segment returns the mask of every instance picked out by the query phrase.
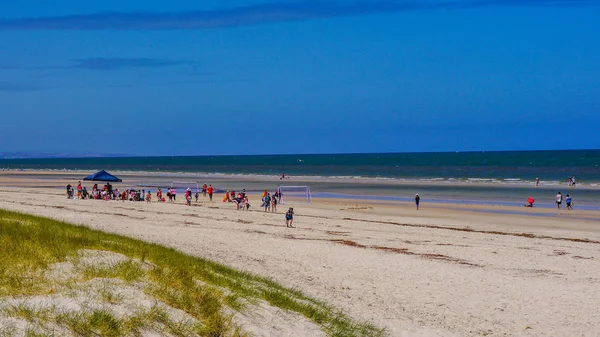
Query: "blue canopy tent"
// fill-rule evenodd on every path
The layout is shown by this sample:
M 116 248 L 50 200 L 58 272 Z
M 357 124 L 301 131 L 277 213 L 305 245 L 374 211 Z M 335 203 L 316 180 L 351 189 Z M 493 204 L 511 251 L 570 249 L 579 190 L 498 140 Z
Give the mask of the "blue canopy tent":
M 95 173 L 84 178 L 83 180 L 90 181 L 115 182 L 122 182 L 122 180 L 115 176 L 114 176 L 103 170 L 100 171 Z

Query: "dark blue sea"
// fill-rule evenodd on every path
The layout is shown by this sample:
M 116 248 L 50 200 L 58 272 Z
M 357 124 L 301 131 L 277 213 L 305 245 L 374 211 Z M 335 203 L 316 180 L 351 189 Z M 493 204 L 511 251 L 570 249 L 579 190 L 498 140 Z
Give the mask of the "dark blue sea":
M 543 182 L 565 182 L 570 176 L 575 176 L 578 183 L 592 185 L 600 184 L 600 150 L 569 150 L 567 151 L 527 151 L 481 152 L 411 153 L 361 154 L 277 155 L 207 156 L 148 157 L 37 159 L 0 159 L 0 168 L 16 170 L 99 170 L 159 172 L 213 173 L 242 175 L 246 174 L 303 176 L 383 178 L 415 180 L 462 180 L 478 182 L 507 182 L 532 181 L 537 177 Z

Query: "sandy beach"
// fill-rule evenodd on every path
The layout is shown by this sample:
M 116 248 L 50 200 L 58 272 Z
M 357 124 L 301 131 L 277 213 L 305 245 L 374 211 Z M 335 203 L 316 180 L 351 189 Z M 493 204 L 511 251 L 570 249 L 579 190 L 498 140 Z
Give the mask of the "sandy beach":
M 66 174 L 46 179 L 24 175 L 0 175 L 0 208 L 35 214 L 158 243 L 266 277 L 322 300 L 358 319 L 364 319 L 386 328 L 391 336 L 596 336 L 600 330 L 600 224 L 600 212 L 591 210 L 558 211 L 545 209 L 526 209 L 530 214 L 520 214 L 524 208 L 488 205 L 423 204 L 419 212 L 408 202 L 389 203 L 319 198 L 311 205 L 296 205 L 295 229 L 286 228 L 283 216 L 284 206 L 279 206 L 279 215 L 258 211 L 259 194 L 250 194 L 252 212 L 236 211 L 233 204 L 203 199 L 189 208 L 179 198 L 177 203 L 157 203 L 86 200 L 67 200 L 63 189 L 53 188 L 67 181 L 76 186 L 77 179 Z M 307 332 L 297 331 L 291 335 L 306 336 Z

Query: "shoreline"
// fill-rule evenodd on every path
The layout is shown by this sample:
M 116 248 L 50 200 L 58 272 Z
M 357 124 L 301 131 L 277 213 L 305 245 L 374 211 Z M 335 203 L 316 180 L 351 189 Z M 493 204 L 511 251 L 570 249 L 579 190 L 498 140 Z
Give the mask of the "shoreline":
M 475 186 L 504 186 L 518 188 L 526 188 L 535 187 L 535 181 L 525 180 L 518 178 L 488 178 L 418 177 L 387 177 L 353 176 L 287 175 L 285 180 L 280 180 L 281 175 L 271 174 L 237 173 L 204 172 L 165 171 L 123 170 L 110 170 L 112 174 L 133 177 L 166 178 L 200 179 L 196 181 L 187 181 L 192 183 L 213 179 L 260 181 L 287 183 L 304 182 L 350 182 L 367 184 L 372 183 L 402 185 L 412 185 L 416 184 L 425 185 L 452 186 L 456 185 Z M 13 175 L 17 176 L 36 175 L 65 175 L 70 176 L 76 174 L 88 175 L 99 170 L 73 169 L 13 169 L 7 170 L 1 169 L 0 175 L 8 176 Z M 550 180 L 546 181 L 541 180 L 538 188 L 549 187 L 560 187 L 569 188 L 566 181 Z M 600 181 L 589 181 L 583 182 L 579 179 L 575 188 L 586 188 L 600 190 Z

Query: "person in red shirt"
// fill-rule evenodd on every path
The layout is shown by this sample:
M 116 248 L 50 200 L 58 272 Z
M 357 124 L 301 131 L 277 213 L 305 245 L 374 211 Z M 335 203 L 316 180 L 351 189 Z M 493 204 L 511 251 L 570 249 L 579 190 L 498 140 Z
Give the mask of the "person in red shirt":
M 214 188 L 211 186 L 213 185 L 209 185 L 207 189 L 208 194 L 210 202 L 211 201 L 212 201 L 213 194 L 214 192 Z

